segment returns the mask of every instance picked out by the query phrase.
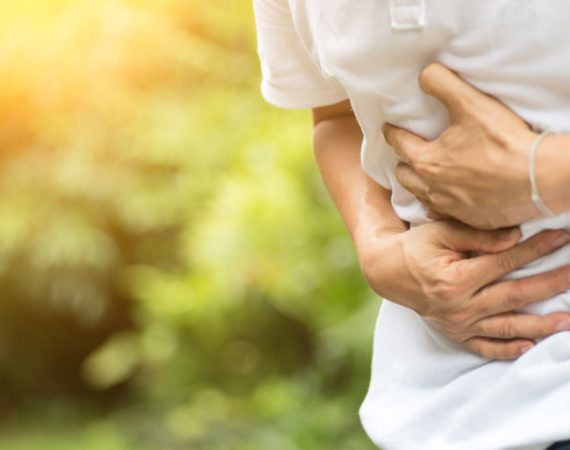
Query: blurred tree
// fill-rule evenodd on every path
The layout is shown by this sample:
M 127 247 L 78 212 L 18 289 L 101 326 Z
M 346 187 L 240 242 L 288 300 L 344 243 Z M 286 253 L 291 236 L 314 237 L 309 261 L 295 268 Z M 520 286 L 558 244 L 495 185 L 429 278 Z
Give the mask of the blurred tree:
M 206 5 L 198 0 L 4 0 L 0 6 L 0 227 L 0 380 L 4 386 L 0 407 L 5 413 L 3 447 L 35 450 L 75 448 L 77 440 L 92 449 L 178 449 L 215 450 L 363 449 L 369 446 L 355 415 L 367 385 L 371 329 L 378 304 L 361 279 L 349 240 L 316 174 L 309 144 L 309 119 L 306 113 L 284 113 L 265 106 L 258 95 L 259 78 L 250 3 L 221 0 Z

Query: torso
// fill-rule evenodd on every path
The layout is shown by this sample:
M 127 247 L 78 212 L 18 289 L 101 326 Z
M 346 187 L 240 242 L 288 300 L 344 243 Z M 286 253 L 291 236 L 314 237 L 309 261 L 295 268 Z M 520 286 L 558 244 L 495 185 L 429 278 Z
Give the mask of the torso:
M 430 62 L 439 61 L 457 72 L 465 79 L 483 91 L 498 98 L 534 127 L 570 133 L 570 2 L 562 0 L 448 0 L 289 0 L 298 31 L 312 56 L 325 74 L 341 85 L 348 94 L 365 136 L 362 155 L 363 167 L 370 176 L 393 191 L 393 205 L 399 216 L 415 225 L 426 222 L 425 212 L 419 203 L 396 182 L 394 174 L 397 159 L 381 137 L 381 126 L 386 122 L 397 124 L 427 138 L 434 138 L 447 127 L 447 110 L 420 90 L 417 80 L 421 69 Z M 557 399 L 570 399 L 570 333 L 563 333 L 543 341 L 515 364 L 486 361 L 449 342 L 410 311 L 387 302 L 379 320 L 371 388 L 363 409 L 363 421 L 371 436 L 389 450 L 415 448 L 403 445 L 408 437 L 422 439 L 422 449 L 485 450 L 499 448 L 502 439 L 520 440 L 520 449 L 546 448 L 541 444 L 570 437 L 570 408 Z M 570 246 L 513 274 L 518 278 L 570 263 Z M 570 213 L 553 220 L 541 220 L 523 225 L 524 238 L 546 228 L 570 227 Z M 527 310 L 537 314 L 570 309 L 570 293 L 566 293 Z M 473 389 L 491 390 L 494 396 L 473 397 Z M 542 390 L 539 409 L 538 398 L 528 393 L 528 389 Z M 518 419 L 504 419 L 518 407 Z M 510 430 L 520 430 L 518 437 L 506 437 Z M 497 383 L 516 387 L 492 390 Z M 547 417 L 549 425 L 531 422 Z M 449 413 L 460 415 L 451 421 Z M 520 392 L 517 401 L 510 397 Z M 560 345 L 569 349 L 560 353 Z M 494 441 L 486 441 L 485 436 L 493 437 Z M 468 379 L 466 387 L 457 388 Z

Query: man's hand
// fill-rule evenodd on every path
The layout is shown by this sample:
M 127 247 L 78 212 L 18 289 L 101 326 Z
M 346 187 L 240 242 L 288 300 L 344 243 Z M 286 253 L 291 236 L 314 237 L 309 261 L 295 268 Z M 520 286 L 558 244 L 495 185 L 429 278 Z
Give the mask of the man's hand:
M 547 231 L 515 246 L 520 236 L 518 229 L 495 231 L 479 231 L 454 221 L 442 221 L 419 226 L 406 231 L 365 243 L 357 249 L 363 272 L 370 286 L 383 297 L 414 310 L 449 338 L 464 344 L 473 351 L 491 359 L 515 359 L 534 344 L 534 339 L 543 338 L 559 331 L 570 330 L 570 314 L 562 312 L 541 316 L 514 313 L 521 307 L 545 300 L 570 288 L 570 266 L 524 279 L 496 282 L 500 278 L 520 267 L 568 243 L 568 234 L 563 231 Z M 468 257 L 474 252 L 485 252 L 482 256 Z
M 362 269 L 371 287 L 381 295 L 392 301 L 416 311 L 451 339 L 464 343 L 472 350 L 490 358 L 517 358 L 524 348 L 532 345 L 534 339 L 547 336 L 563 328 L 570 328 L 564 322 L 570 319 L 570 314 L 558 313 L 542 317 L 512 313 L 517 309 L 525 305 L 546 299 L 570 287 L 570 269 L 565 268 L 522 280 L 494 283 L 502 276 L 529 262 L 549 253 L 567 242 L 569 236 L 560 232 L 546 232 L 518 245 L 520 231 L 478 231 L 456 222 L 438 222 L 427 224 L 408 230 L 407 224 L 397 217 L 390 203 L 391 193 L 366 176 L 360 165 L 361 130 L 352 113 L 348 102 L 314 110 L 315 125 L 314 130 L 316 160 L 324 180 L 354 241 Z M 483 252 L 487 255 L 468 258 L 474 252 Z
M 530 200 L 530 187 L 528 179 L 528 153 L 536 134 L 531 131 L 526 123 L 501 103 L 477 90 L 442 65 L 432 64 L 422 71 L 420 83 L 423 90 L 441 101 L 449 111 L 450 127 L 431 143 L 405 130 L 389 125 L 384 126 L 384 137 L 405 162 L 398 166 L 396 174 L 401 185 L 414 194 L 431 212 L 430 218 L 451 217 L 479 229 L 494 229 L 516 225 L 541 216 Z

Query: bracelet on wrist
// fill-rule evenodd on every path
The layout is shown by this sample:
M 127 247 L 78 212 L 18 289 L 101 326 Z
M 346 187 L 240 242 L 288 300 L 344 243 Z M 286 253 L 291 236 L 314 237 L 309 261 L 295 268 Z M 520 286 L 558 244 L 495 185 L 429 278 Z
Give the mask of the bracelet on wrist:
M 544 131 L 538 135 L 533 142 L 529 154 L 529 176 L 531 195 L 531 199 L 536 208 L 541 212 L 544 217 L 556 217 L 556 215 L 545 203 L 539 193 L 537 179 L 536 160 L 537 152 L 543 140 L 549 135 L 554 134 L 548 131 Z

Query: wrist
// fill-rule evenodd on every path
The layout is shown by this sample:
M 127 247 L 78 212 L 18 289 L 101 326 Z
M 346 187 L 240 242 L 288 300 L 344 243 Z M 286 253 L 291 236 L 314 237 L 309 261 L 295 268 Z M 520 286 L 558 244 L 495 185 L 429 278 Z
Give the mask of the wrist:
M 373 267 L 380 258 L 390 253 L 390 246 L 396 245 L 396 241 L 408 230 L 405 226 L 363 226 L 358 228 L 353 235 L 353 240 L 360 265 L 365 274 L 368 268 Z
M 530 130 L 525 130 L 524 133 L 518 134 L 516 139 L 513 140 L 513 149 L 510 160 L 505 162 L 504 167 L 514 171 L 517 185 L 521 188 L 516 190 L 521 193 L 519 200 L 519 204 L 522 212 L 521 217 L 526 217 L 526 220 L 537 219 L 543 217 L 542 213 L 535 205 L 532 199 L 531 184 L 529 173 L 530 163 L 530 153 L 534 142 L 540 135 Z M 542 147 L 538 150 L 542 152 Z M 544 141 L 540 146 L 544 145 Z
M 401 296 L 394 292 L 393 282 L 400 279 L 403 283 L 402 275 L 398 269 L 401 268 L 397 261 L 402 261 L 401 253 L 403 248 L 402 239 L 406 232 L 395 232 L 385 233 L 375 238 L 366 245 L 359 246 L 357 253 L 360 268 L 365 280 L 372 290 L 382 297 L 389 298 L 394 301 Z
M 398 223 L 384 223 L 378 220 L 360 220 L 351 233 L 353 241 L 357 249 L 365 249 L 373 243 L 377 243 L 390 238 L 393 236 L 398 235 L 408 230 L 407 223 L 399 221 Z
M 537 159 L 537 181 L 539 193 L 546 204 L 556 215 L 570 210 L 570 135 L 552 135 L 546 137 L 538 150 Z

